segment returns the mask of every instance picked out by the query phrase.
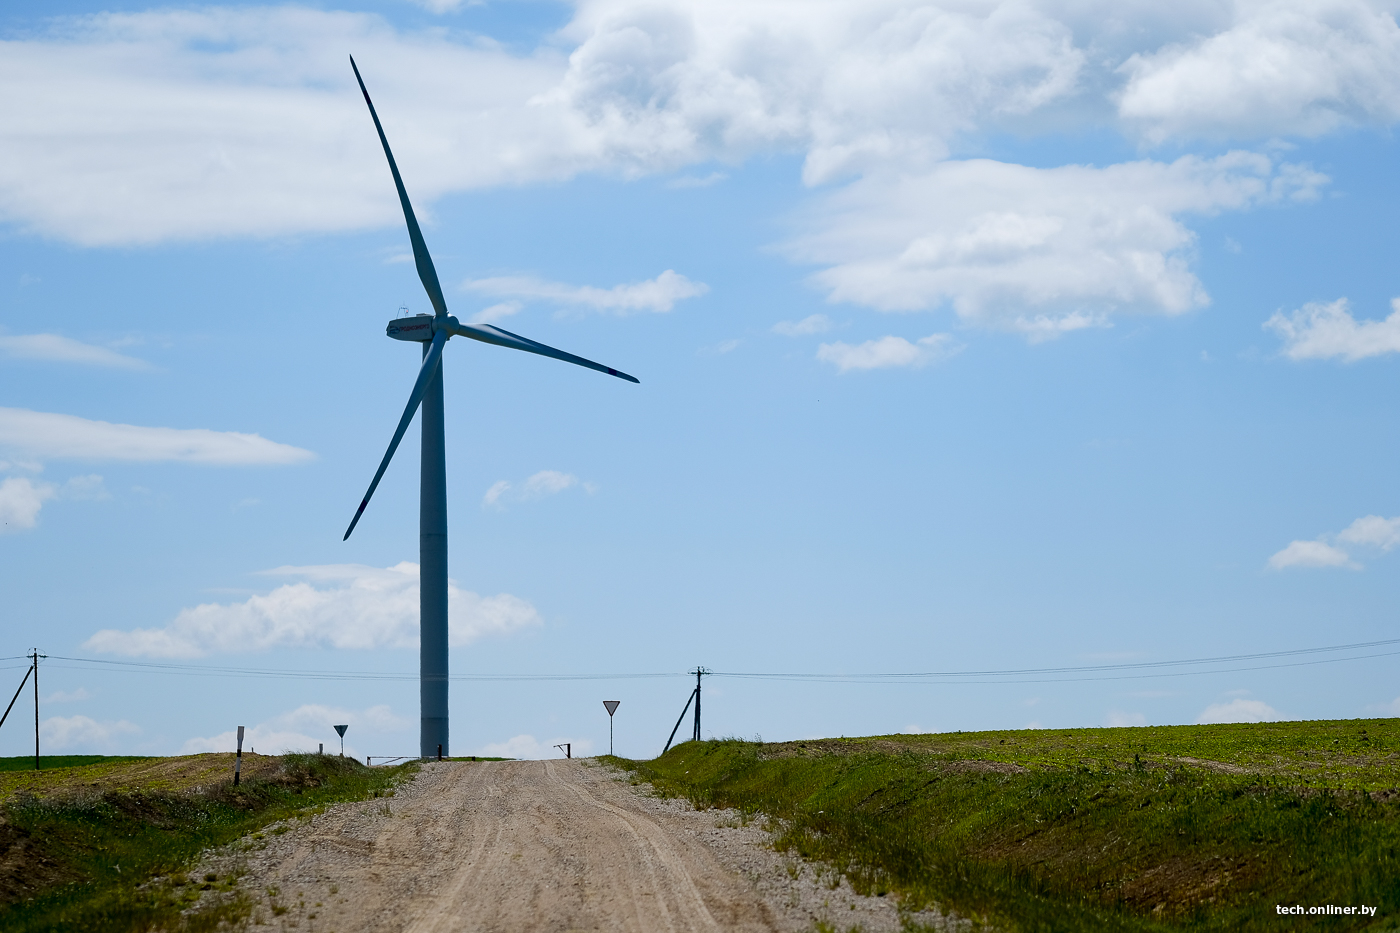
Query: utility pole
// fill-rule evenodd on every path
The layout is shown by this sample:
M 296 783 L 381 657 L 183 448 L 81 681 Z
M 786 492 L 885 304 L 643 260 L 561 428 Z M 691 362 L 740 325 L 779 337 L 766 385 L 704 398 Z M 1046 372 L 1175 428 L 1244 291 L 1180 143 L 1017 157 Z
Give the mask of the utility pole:
M 46 658 L 47 656 L 38 654 L 37 649 L 32 649 L 30 657 L 33 663 L 33 679 L 35 718 L 35 771 L 40 770 L 39 703 L 38 684 L 38 663 L 40 658 Z
M 697 678 L 697 682 L 694 695 L 695 703 L 693 738 L 694 741 L 701 741 L 701 677 L 710 672 L 702 667 L 698 666 L 694 672 Z

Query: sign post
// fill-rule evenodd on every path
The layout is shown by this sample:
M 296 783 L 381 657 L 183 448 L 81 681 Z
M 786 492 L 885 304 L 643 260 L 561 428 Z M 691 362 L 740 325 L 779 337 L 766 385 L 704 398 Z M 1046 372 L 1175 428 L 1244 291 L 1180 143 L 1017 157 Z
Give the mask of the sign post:
M 344 724 L 340 725 L 334 725 L 333 727 L 340 737 L 341 741 L 341 750 L 340 755 L 343 759 L 344 753 L 344 747 L 343 742 L 344 736 L 348 728 L 348 724 Z
M 237 746 L 234 780 L 233 782 L 234 786 L 239 786 L 240 782 L 242 747 L 245 735 L 245 727 L 241 725 L 237 727 L 237 736 L 236 740 Z
M 609 715 L 610 737 L 610 746 L 609 755 L 613 756 L 613 717 L 617 708 L 620 704 L 620 701 L 614 700 L 603 701 L 603 704 Z

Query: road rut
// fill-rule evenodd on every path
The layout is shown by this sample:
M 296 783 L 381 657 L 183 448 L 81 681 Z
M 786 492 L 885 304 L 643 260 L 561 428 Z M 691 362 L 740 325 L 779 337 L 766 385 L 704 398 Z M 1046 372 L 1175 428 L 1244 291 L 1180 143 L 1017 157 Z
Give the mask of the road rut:
M 252 920 L 277 926 L 306 917 L 304 928 L 339 933 L 454 933 L 458 931 L 665 931 L 669 933 L 782 930 L 751 884 L 727 868 L 698 839 L 665 829 L 638 805 L 637 795 L 603 768 L 567 761 L 434 763 L 400 796 L 324 815 L 276 840 L 268 850 L 248 855 L 244 888 L 263 895 Z

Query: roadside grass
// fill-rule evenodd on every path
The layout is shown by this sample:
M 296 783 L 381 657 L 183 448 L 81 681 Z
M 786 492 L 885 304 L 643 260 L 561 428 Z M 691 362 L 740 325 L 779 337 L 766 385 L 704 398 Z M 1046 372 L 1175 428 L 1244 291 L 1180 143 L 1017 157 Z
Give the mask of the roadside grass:
M 696 807 L 730 807 L 769 818 L 779 849 L 833 865 L 863 894 L 894 894 L 910 910 L 934 905 L 1003 930 L 1244 931 L 1287 928 L 1389 929 L 1400 914 L 1400 720 L 1350 721 L 904 735 L 767 744 L 731 739 L 684 743 L 650 763 L 614 760 L 665 795 L 687 797 Z M 1279 905 L 1377 907 L 1376 916 L 1278 916 Z
M 205 890 L 234 891 L 233 876 L 191 878 L 185 873 L 205 849 L 229 843 L 268 824 L 290 818 L 308 818 L 330 803 L 390 795 L 393 786 L 418 769 L 418 763 L 371 769 L 354 760 L 327 755 L 247 756 L 241 785 L 231 785 L 232 755 L 209 755 L 88 764 L 60 771 L 39 772 L 48 782 L 18 789 L 0 804 L 0 929 L 14 933 L 69 930 L 134 931 L 205 931 L 244 917 L 252 905 L 236 893 L 186 915 Z

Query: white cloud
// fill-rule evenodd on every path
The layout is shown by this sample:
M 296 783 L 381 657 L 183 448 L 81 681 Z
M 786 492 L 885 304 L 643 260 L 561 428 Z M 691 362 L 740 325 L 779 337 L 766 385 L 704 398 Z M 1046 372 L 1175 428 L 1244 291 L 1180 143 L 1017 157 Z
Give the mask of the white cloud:
M 1340 358 L 1348 362 L 1400 351 L 1400 298 L 1392 300 L 1392 313 L 1383 320 L 1357 320 L 1351 315 L 1347 298 L 1341 298 L 1331 303 L 1309 303 L 1288 315 L 1277 312 L 1262 326 L 1275 332 L 1285 343 L 1283 353 L 1292 360 Z
M 299 463 L 315 457 L 310 451 L 264 439 L 260 435 L 197 429 L 181 429 L 108 423 L 65 414 L 47 413 L 0 407 L 0 449 L 9 449 L 44 459 L 70 459 L 136 461 L 177 461 L 215 465 L 273 465 Z
M 819 345 L 816 359 L 834 364 L 839 372 L 902 367 L 917 367 L 946 358 L 958 350 L 951 345 L 951 337 L 946 334 L 935 334 L 912 343 L 902 337 L 888 336 L 855 345 L 839 342 Z
M 1233 5 L 1235 20 L 1219 33 L 1212 30 L 1152 52 L 1134 54 L 1121 68 L 1129 79 L 1119 98 L 1119 114 L 1154 143 L 1181 136 L 1232 138 L 1284 135 L 1318 135 L 1344 125 L 1391 123 L 1400 117 L 1400 31 L 1390 11 L 1362 0 L 1241 0 Z
M 92 698 L 92 695 L 84 688 L 81 687 L 74 691 L 58 691 L 51 694 L 43 699 L 43 703 L 55 703 L 76 702 Z
M 9 477 L 0 482 L 0 533 L 31 529 L 36 525 L 38 515 L 44 502 L 56 496 L 57 488 L 52 484 L 33 481 L 26 477 Z
M 0 352 L 13 358 L 70 363 L 137 370 L 152 368 L 145 361 L 119 353 L 106 348 L 84 343 L 54 334 L 34 334 L 30 335 L 0 335 Z
M 1111 727 L 1135 727 L 1147 725 L 1146 716 L 1139 712 L 1125 712 L 1114 710 L 1108 713 L 1106 717 L 1106 726 Z
M 592 748 L 592 740 L 571 740 L 567 738 L 560 738 L 547 742 L 541 742 L 529 734 L 521 734 L 504 741 L 485 745 L 477 754 L 484 757 L 501 757 L 528 760 L 563 757 L 565 752 L 553 746 L 560 744 L 571 743 L 573 757 L 586 757 Z
M 101 475 L 74 476 L 62 485 L 35 481 L 25 477 L 9 477 L 0 482 L 0 534 L 31 529 L 36 526 L 39 513 L 45 502 L 54 499 L 82 501 L 96 501 L 110 498 Z M 0 469 L 9 468 L 9 464 L 0 463 Z
M 677 2 L 658 7 L 629 0 L 585 0 L 569 25 L 538 48 L 514 55 L 496 42 L 439 30 L 399 32 L 375 15 L 293 7 L 169 9 L 55 18 L 37 32 L 0 45 L 0 90 L 12 104 L 0 133 L 0 217 L 30 230 L 87 244 L 150 242 L 173 238 L 283 234 L 397 223 L 397 205 L 344 52 L 354 48 L 420 210 L 448 191 L 567 178 L 585 170 L 637 175 L 777 150 L 806 153 L 804 175 L 812 184 L 886 163 L 923 164 L 946 155 L 949 137 L 993 123 L 1024 119 L 1075 94 L 1085 58 L 1065 24 L 1025 3 L 956 8 L 896 1 L 816 5 L 780 0 Z M 449 10 L 454 0 L 421 0 L 432 9 Z
M 111 748 L 120 736 L 140 733 L 140 728 L 127 720 L 111 721 L 98 721 L 86 716 L 77 715 L 69 717 L 53 717 L 43 720 L 40 725 L 41 744 L 52 750 L 71 750 L 83 748 Z
M 218 652 L 245 652 L 281 647 L 363 649 L 412 647 L 418 644 L 419 611 L 418 564 L 406 562 L 384 569 L 352 564 L 275 568 L 266 574 L 301 579 L 238 603 L 210 603 L 184 609 L 164 628 L 98 631 L 82 647 L 109 654 L 152 657 L 191 658 Z M 449 645 L 462 646 L 488 635 L 504 635 L 541 623 L 531 603 L 506 593 L 484 597 L 449 582 Z
M 725 180 L 729 177 L 727 173 L 721 172 L 713 172 L 705 176 L 682 176 L 667 183 L 667 188 L 678 189 L 706 188 Z
M 807 218 L 809 232 L 784 247 L 793 259 L 827 267 L 812 278 L 835 301 L 855 302 L 886 311 L 914 311 L 948 305 L 966 322 L 1024 332 L 1036 338 L 1100 323 L 1108 316 L 1126 313 L 1181 314 L 1206 305 L 1209 299 L 1190 267 L 1197 238 L 1179 219 L 1186 214 L 1204 215 L 1312 196 L 1328 179 L 1300 166 L 1276 165 L 1265 155 L 1236 151 L 1209 160 L 1187 155 L 1171 163 L 1140 161 L 1101 168 L 1075 165 L 1044 169 L 984 160 L 948 161 L 925 172 L 867 177 L 827 196 Z
M 1282 550 L 1271 556 L 1268 566 L 1277 570 L 1293 567 L 1344 567 L 1360 570 L 1361 565 L 1353 560 L 1351 550 L 1359 548 L 1374 548 L 1386 553 L 1400 544 L 1400 516 L 1388 519 L 1375 515 L 1369 515 L 1358 519 L 1340 533 L 1320 535 L 1316 540 L 1295 540 Z
M 516 301 L 508 301 L 489 306 L 473 316 L 472 320 L 481 323 L 493 323 L 518 313 L 523 307 L 523 303 Z
M 653 279 L 637 283 L 617 285 L 607 289 L 551 282 L 528 276 L 498 277 L 470 280 L 463 283 L 464 288 L 492 296 L 544 300 L 570 306 L 579 306 L 623 315 L 645 311 L 662 313 L 669 312 L 677 301 L 706 294 L 708 286 L 690 280 L 685 276 L 668 269 Z
M 326 753 L 339 753 L 341 747 L 340 738 L 332 727 L 337 724 L 349 724 L 344 747 L 347 755 L 358 758 L 359 741 L 398 737 L 412 730 L 416 723 L 394 714 L 388 705 L 379 705 L 360 711 L 317 704 L 307 704 L 245 729 L 244 750 L 262 748 L 262 754 L 315 751 L 324 743 Z M 236 730 L 231 729 L 212 736 L 190 738 L 182 745 L 181 754 L 196 754 L 204 752 L 231 752 L 237 748 Z
M 499 504 L 501 499 L 512 489 L 512 484 L 506 480 L 498 480 L 488 489 L 483 498 L 483 506 L 495 506 Z
M 487 491 L 483 498 L 483 506 L 503 508 L 508 502 L 520 502 L 536 500 L 559 493 L 577 486 L 590 493 L 594 492 L 596 488 L 593 484 L 582 482 L 574 475 L 554 470 L 542 470 L 531 476 L 518 486 L 506 480 L 497 481 Z
M 950 138 L 988 122 L 1019 119 L 1073 95 L 1084 60 L 1067 26 L 1026 3 L 947 7 L 929 3 L 889 2 L 811 4 L 781 0 L 712 0 L 652 6 L 621 0 L 584 2 L 562 36 L 577 43 L 559 89 L 546 97 L 582 117 L 599 151 L 610 162 L 640 171 L 671 163 L 740 158 L 754 152 L 777 149 L 805 151 L 804 178 L 814 185 L 885 163 L 923 164 L 946 155 Z
M 803 336 L 824 333 L 832 328 L 832 323 L 826 315 L 820 314 L 814 314 L 795 322 L 783 321 L 774 324 L 771 329 L 775 333 L 785 336 Z
M 1237 698 L 1228 702 L 1209 705 L 1196 720 L 1196 724 L 1251 723 L 1282 720 L 1282 715 L 1263 701 Z
M 1346 529 L 1337 535 L 1337 540 L 1344 543 L 1375 547 L 1387 552 L 1400 543 L 1400 516 L 1388 519 L 1373 515 L 1358 518 Z
M 1279 570 L 1295 567 L 1311 568 L 1330 567 L 1356 567 L 1347 552 L 1320 540 L 1295 540 L 1282 550 L 1271 556 L 1268 563 L 1271 568 Z

